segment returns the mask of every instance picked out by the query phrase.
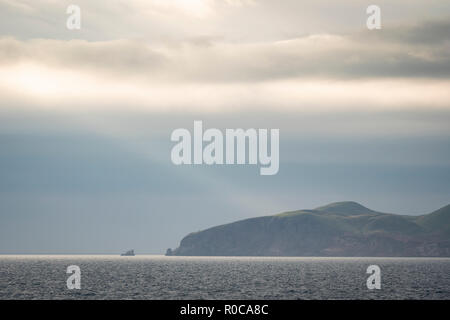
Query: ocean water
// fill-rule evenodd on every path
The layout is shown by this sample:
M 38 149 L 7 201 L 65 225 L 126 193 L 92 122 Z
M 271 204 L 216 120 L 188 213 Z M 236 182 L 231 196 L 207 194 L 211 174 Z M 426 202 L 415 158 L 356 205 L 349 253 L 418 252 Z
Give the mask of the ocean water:
M 0 256 L 0 299 L 450 299 L 450 258 L 314 258 L 230 257 L 184 257 L 140 256 L 128 257 L 99 255 L 87 256 L 76 255 L 68 256 L 54 256 L 18 255 L 16 256 Z M 369 276 L 366 272 L 367 267 L 374 264 L 381 268 L 381 290 L 367 290 L 366 281 Z M 81 289 L 68 290 L 66 283 L 68 276 L 66 270 L 68 265 L 78 265 L 81 271 Z

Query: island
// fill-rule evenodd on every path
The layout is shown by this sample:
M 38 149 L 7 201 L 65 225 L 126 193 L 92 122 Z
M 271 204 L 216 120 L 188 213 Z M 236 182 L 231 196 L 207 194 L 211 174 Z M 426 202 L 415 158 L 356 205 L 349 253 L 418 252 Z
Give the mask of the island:
M 351 201 L 334 203 L 311 210 L 299 210 L 268 216 L 252 218 L 214 227 L 189 234 L 182 239 L 178 248 L 167 250 L 166 255 L 175 256 L 291 256 L 382 257 L 450 257 L 450 204 L 429 214 L 416 216 L 377 212 Z

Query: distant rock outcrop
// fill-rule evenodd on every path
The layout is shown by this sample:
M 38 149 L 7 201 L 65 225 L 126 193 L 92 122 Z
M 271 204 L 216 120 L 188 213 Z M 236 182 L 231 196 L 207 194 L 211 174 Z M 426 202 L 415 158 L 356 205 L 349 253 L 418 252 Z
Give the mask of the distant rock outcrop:
M 189 256 L 411 256 L 450 257 L 450 204 L 430 214 L 418 216 L 410 216 L 382 213 L 371 210 L 355 202 L 340 202 L 310 210 L 303 210 L 288 212 L 276 215 L 248 219 L 207 229 L 203 231 L 192 233 L 183 238 L 178 249 L 168 249 L 166 255 Z
M 126 251 L 127 252 L 121 254 L 121 256 L 135 256 L 134 250 L 133 249 Z

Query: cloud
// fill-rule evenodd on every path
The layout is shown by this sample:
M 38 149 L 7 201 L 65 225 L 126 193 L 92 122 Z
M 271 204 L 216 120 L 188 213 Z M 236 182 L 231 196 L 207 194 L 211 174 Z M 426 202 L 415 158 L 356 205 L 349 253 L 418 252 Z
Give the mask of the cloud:
M 253 0 L 224 0 L 224 1 L 227 5 L 234 6 L 238 6 L 238 7 L 251 5 L 255 5 L 257 1 Z
M 287 0 L 280 2 L 269 0 L 119 0 L 101 1 L 77 0 L 75 4 L 80 5 L 82 16 L 82 28 L 74 33 L 66 29 L 66 7 L 73 2 L 67 1 L 41 0 L 0 0 L 0 28 L 2 34 L 22 39 L 44 38 L 66 40 L 77 38 L 92 41 L 101 41 L 119 39 L 141 38 L 151 42 L 167 40 L 177 41 L 204 36 L 223 38 L 235 42 L 263 42 L 294 38 L 309 34 L 332 34 L 346 33 L 365 28 L 366 10 L 367 4 L 352 0 L 344 0 L 332 2 L 324 0 L 309 1 Z M 409 24 L 423 19 L 425 14 L 430 19 L 448 19 L 450 4 L 445 0 L 400 0 L 394 1 L 380 0 L 376 3 L 382 8 L 382 19 L 383 27 L 395 24 Z
M 119 40 L 100 42 L 90 42 L 83 40 L 73 40 L 65 41 L 61 40 L 39 39 L 23 41 L 12 38 L 0 39 L 0 64 L 8 65 L 24 63 L 30 63 L 60 69 L 84 71 L 95 73 L 100 72 L 126 75 L 138 73 L 140 71 L 153 70 L 163 64 L 164 56 L 154 51 L 144 43 L 130 40 Z
M 450 73 L 450 42 L 449 38 L 450 22 L 434 21 L 415 26 L 399 27 L 376 33 L 367 32 L 347 35 L 327 34 L 316 34 L 288 40 L 258 43 L 233 43 L 207 38 L 203 38 L 170 43 L 165 45 L 148 43 L 143 40 L 119 40 L 91 42 L 83 40 L 51 40 L 47 39 L 21 40 L 6 38 L 0 39 L 0 64 L 9 64 L 23 62 L 30 62 L 56 68 L 81 70 L 89 72 L 120 75 L 122 77 L 138 77 L 158 81 L 227 82 L 264 81 L 294 78 L 311 78 L 344 79 L 387 77 L 418 77 L 435 78 L 448 77 Z
M 450 94 L 449 88 L 450 82 L 441 80 L 388 79 L 341 81 L 292 79 L 283 81 L 249 82 L 243 83 L 151 83 L 127 79 L 105 78 L 98 78 L 82 74 L 51 70 L 35 66 L 26 65 L 21 67 L 3 68 L 0 72 L 0 93 L 2 97 L 0 108 L 23 108 L 74 111 L 98 110 L 111 111 L 115 110 L 186 113 L 200 112 L 213 113 L 260 112 L 290 112 L 305 113 L 368 110 L 405 110 L 423 109 L 428 110 L 449 108 Z
M 0 0 L 0 7 L 1 7 L 6 10 L 20 13 L 27 14 L 34 12 L 33 8 L 30 4 L 23 2 L 12 0 Z
M 375 40 L 378 42 L 395 43 L 403 43 L 411 45 L 431 45 L 435 44 L 440 45 L 449 45 L 450 37 L 450 20 L 446 19 L 434 20 L 423 21 L 420 23 L 416 23 L 409 25 L 400 25 L 389 27 L 383 30 L 383 29 L 378 32 L 365 31 L 361 33 L 359 39 L 361 40 L 365 38 L 372 41 Z
M 24 34 L 0 37 L 0 107 L 5 108 L 21 106 L 55 108 L 67 110 L 90 108 L 135 108 L 153 111 L 198 111 L 265 110 L 316 111 L 331 110 L 449 108 L 450 44 L 449 20 L 437 18 L 422 22 L 394 25 L 383 22 L 383 29 L 378 31 L 361 31 L 360 27 L 352 31 L 319 32 L 288 37 L 277 31 L 275 39 L 260 37 L 252 31 L 248 38 L 235 41 L 227 34 L 222 34 L 224 19 L 231 11 L 238 15 L 236 26 L 228 24 L 228 28 L 241 28 L 246 16 L 248 24 L 270 12 L 269 3 L 264 1 L 241 1 L 229 3 L 216 1 L 198 1 L 198 5 L 209 9 L 208 17 L 185 18 L 182 1 L 156 2 L 137 1 L 113 1 L 110 6 L 100 6 L 98 11 L 93 10 L 94 3 L 83 2 L 85 32 L 96 38 L 98 29 L 117 36 L 113 39 L 26 38 Z M 124 24 L 126 19 L 148 17 L 155 34 L 168 31 L 168 20 L 172 21 L 174 34 L 184 25 L 187 31 L 174 38 L 155 39 L 144 30 L 145 37 L 121 37 L 123 29 L 109 29 L 111 21 L 106 21 L 106 12 L 113 21 L 116 16 L 125 32 L 134 32 L 134 23 Z M 2 0 L 1 5 L 16 13 L 33 8 L 27 15 L 39 20 L 57 15 L 56 3 L 45 7 L 28 1 L 19 2 L 18 7 Z M 203 34 L 199 33 L 205 19 L 212 28 Z M 278 18 L 269 22 L 276 24 L 282 21 Z M 295 29 L 296 25 L 288 25 L 288 30 Z M 296 6 L 293 1 L 285 6 Z M 251 16 L 247 10 L 255 10 Z M 50 28 L 53 22 L 47 19 Z
M 137 108 L 151 111 L 222 112 L 236 110 L 287 110 L 296 111 L 386 109 L 401 110 L 410 109 L 449 108 L 450 60 L 448 36 L 433 35 L 433 43 L 418 36 L 409 39 L 406 33 L 416 29 L 419 36 L 422 29 L 443 30 L 447 24 L 437 21 L 413 27 L 402 27 L 385 39 L 382 35 L 363 37 L 364 33 L 344 35 L 332 34 L 316 34 L 288 40 L 257 43 L 234 43 L 208 37 L 186 41 L 154 44 L 141 40 L 122 40 L 100 41 L 40 39 L 20 40 L 9 37 L 0 39 L 0 90 L 2 107 L 25 105 L 68 110 L 90 108 Z

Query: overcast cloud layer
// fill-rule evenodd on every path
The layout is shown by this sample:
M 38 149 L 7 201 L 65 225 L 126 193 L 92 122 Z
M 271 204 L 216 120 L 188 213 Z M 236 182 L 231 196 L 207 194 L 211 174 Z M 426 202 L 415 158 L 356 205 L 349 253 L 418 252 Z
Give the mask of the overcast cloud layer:
M 450 20 L 444 9 L 448 6 L 444 1 L 400 1 L 393 5 L 387 2 L 381 2 L 383 30 L 370 31 L 365 28 L 365 5 L 356 1 L 344 1 L 338 5 L 319 1 L 313 5 L 290 0 L 276 6 L 271 1 L 223 1 L 203 0 L 181 1 L 113 1 L 102 3 L 81 0 L 82 30 L 69 31 L 65 26 L 65 1 L 0 1 L 2 30 L 0 41 L 0 91 L 3 97 L 1 104 L 3 108 L 21 104 L 31 107 L 44 106 L 68 110 L 82 108 L 121 108 L 132 97 L 132 106 L 147 111 L 223 111 L 238 108 L 261 108 L 275 110 L 351 109 L 448 108 L 450 61 Z M 380 97 L 388 88 L 390 92 L 389 102 Z M 310 30 L 310 24 L 316 26 L 316 30 Z
M 316 34 L 276 41 L 251 43 L 233 43 L 213 39 L 187 40 L 164 45 L 153 45 L 143 40 L 118 40 L 90 42 L 85 40 L 63 40 L 45 39 L 19 40 L 12 38 L 4 38 L 0 40 L 0 63 L 5 66 L 24 63 L 37 64 L 52 68 L 64 69 L 115 77 L 137 77 L 143 80 L 151 81 L 236 82 L 248 81 L 252 82 L 296 78 L 312 78 L 342 79 L 388 77 L 448 77 L 450 73 L 450 20 L 425 22 L 419 25 L 403 27 L 395 27 L 374 32 L 364 31 L 347 35 L 335 34 Z

